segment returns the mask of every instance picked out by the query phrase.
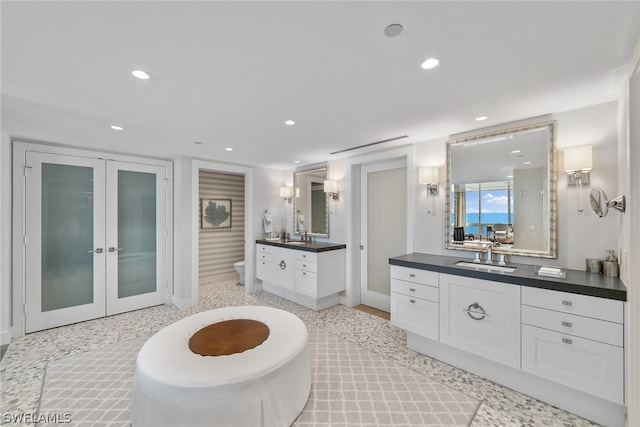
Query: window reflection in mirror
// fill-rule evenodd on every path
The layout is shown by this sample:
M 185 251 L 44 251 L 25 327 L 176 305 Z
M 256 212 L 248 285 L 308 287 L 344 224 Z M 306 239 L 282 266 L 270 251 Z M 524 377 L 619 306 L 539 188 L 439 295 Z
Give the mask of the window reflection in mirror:
M 476 250 L 483 245 L 493 244 L 497 252 L 519 255 L 555 258 L 556 254 L 555 165 L 553 142 L 554 122 L 548 122 L 509 129 L 448 141 L 447 146 L 448 169 L 446 247 L 450 249 Z
M 327 179 L 327 166 L 320 166 L 296 171 L 294 175 L 295 196 L 294 209 L 294 232 L 298 234 L 306 232 L 319 237 L 329 237 L 329 205 L 328 196 L 324 191 L 324 180 Z

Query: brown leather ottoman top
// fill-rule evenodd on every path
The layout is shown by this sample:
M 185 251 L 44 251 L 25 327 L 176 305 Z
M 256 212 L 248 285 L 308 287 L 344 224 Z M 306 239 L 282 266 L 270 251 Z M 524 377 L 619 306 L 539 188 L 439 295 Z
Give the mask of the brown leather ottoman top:
M 192 352 L 204 356 L 216 356 L 229 355 L 243 352 L 256 347 L 265 341 L 269 335 L 269 328 L 263 323 L 258 321 L 246 319 L 234 319 L 219 322 L 206 326 L 195 333 L 189 340 L 189 347 Z

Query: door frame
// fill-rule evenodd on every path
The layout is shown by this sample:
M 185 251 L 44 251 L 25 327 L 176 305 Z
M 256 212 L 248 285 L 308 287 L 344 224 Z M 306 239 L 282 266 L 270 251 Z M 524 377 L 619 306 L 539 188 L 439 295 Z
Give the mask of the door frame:
M 226 173 L 232 173 L 244 175 L 245 210 L 244 214 L 245 224 L 244 236 L 245 242 L 244 254 L 245 268 L 244 274 L 245 278 L 244 292 L 248 294 L 260 289 L 256 286 L 254 255 L 255 249 L 254 226 L 254 219 L 262 216 L 254 214 L 253 191 L 253 168 L 215 162 L 199 160 L 193 160 L 191 164 L 191 201 L 190 205 L 191 237 L 191 264 L 190 285 L 191 291 L 189 304 L 193 306 L 197 305 L 199 296 L 199 224 L 198 220 L 200 211 L 199 198 L 199 170 Z
M 346 296 L 339 301 L 345 305 L 351 307 L 360 304 L 361 297 L 360 286 L 361 280 L 360 249 L 360 241 L 361 237 L 360 226 L 361 183 L 360 178 L 361 167 L 365 164 L 404 159 L 406 163 L 407 173 L 407 208 L 406 253 L 414 252 L 415 206 L 415 196 L 417 177 L 414 159 L 414 145 L 406 145 L 384 151 L 357 156 L 347 159 L 347 178 L 349 194 L 345 195 L 345 206 L 347 214 L 346 223 L 347 242 L 346 255 L 347 259 L 346 268 Z
M 167 159 L 134 156 L 77 148 L 38 141 L 16 138 L 12 138 L 11 142 L 13 151 L 12 158 L 12 252 L 12 322 L 11 335 L 15 338 L 25 336 L 25 319 L 26 289 L 25 272 L 27 265 L 24 241 L 26 229 L 25 206 L 26 201 L 25 194 L 26 189 L 24 177 L 26 155 L 27 151 L 91 158 L 99 158 L 107 160 L 115 160 L 124 162 L 164 166 L 166 170 L 167 185 L 166 216 L 167 239 L 166 252 L 166 298 L 165 303 L 169 303 L 173 290 L 173 163 Z

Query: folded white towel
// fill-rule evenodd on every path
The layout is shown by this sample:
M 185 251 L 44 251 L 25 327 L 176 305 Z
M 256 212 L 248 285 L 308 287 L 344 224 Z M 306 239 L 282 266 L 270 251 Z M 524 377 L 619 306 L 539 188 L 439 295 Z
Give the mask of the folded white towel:
M 564 275 L 564 274 L 561 268 L 547 267 L 541 267 L 538 271 L 538 275 L 553 277 L 560 277 Z
M 265 233 L 269 233 L 273 232 L 272 218 L 270 213 L 266 211 L 263 215 L 263 225 L 264 231 Z

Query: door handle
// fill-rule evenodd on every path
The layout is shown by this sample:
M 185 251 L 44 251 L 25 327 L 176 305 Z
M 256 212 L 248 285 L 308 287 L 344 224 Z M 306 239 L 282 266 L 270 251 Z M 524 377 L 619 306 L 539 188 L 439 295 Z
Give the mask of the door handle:
M 95 253 L 99 254 L 103 253 L 103 248 L 97 248 L 94 250 L 90 250 L 86 252 L 90 253 Z
M 280 260 L 282 261 L 278 264 L 282 270 L 286 269 L 287 266 L 285 261 L 284 260 Z
M 108 251 L 111 252 L 116 252 L 124 250 L 124 248 L 121 248 L 112 247 L 108 248 Z
M 467 313 L 467 315 L 471 318 L 475 320 L 481 320 L 490 315 L 486 313 L 486 312 L 482 306 L 481 306 L 476 302 L 472 303 L 474 304 L 469 305 L 467 309 L 463 309 L 462 311 Z

